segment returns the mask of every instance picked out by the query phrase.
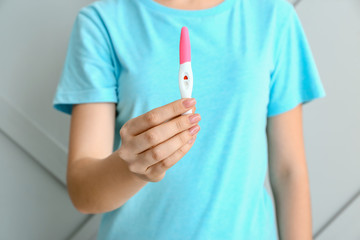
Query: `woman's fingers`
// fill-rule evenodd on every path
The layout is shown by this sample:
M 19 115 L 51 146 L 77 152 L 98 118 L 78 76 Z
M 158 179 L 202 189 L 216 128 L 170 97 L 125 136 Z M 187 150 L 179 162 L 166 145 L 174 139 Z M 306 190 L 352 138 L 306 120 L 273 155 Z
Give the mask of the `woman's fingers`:
M 118 155 L 127 165 L 130 172 L 138 177 L 147 181 L 159 181 L 164 177 L 166 169 L 172 166 L 183 157 L 194 143 L 189 141 L 192 137 L 196 135 L 200 128 L 197 124 L 201 118 L 199 114 L 195 114 L 195 101 L 191 104 L 182 104 L 194 99 L 187 98 L 178 100 L 158 108 L 156 108 L 144 114 L 129 120 L 120 128 L 121 145 L 118 151 Z M 192 114 L 181 115 L 185 112 L 191 108 Z M 189 129 L 196 130 L 190 134 Z M 150 170 L 154 167 L 155 170 L 149 171 Z
M 184 131 L 184 130 L 188 129 L 198 123 L 201 119 L 201 115 L 197 113 L 193 114 L 183 115 L 178 117 L 170 121 L 163 123 L 144 132 L 132 138 L 131 143 L 129 143 L 129 147 L 133 148 L 133 152 L 140 154 L 154 146 L 166 141 L 177 134 Z
M 149 167 L 146 171 L 146 175 L 151 179 L 153 179 L 153 181 L 157 181 L 157 176 L 161 176 L 161 177 L 160 181 L 164 176 L 167 170 L 177 163 L 186 153 L 190 150 L 194 143 L 197 135 L 193 135 L 194 140 L 190 143 L 186 143 L 176 151 L 168 157 L 165 159 Z
M 134 161 L 134 165 L 138 166 L 133 166 L 134 170 L 140 172 L 144 172 L 149 167 L 164 159 L 165 159 L 171 155 L 176 151 L 182 146 L 186 144 L 200 129 L 200 126 L 197 124 L 190 128 L 186 130 L 155 146 L 137 155 L 137 159 L 141 159 L 144 161 Z
M 183 98 L 170 103 L 165 105 L 151 110 L 139 116 L 128 121 L 124 126 L 126 126 L 124 130 L 129 135 L 135 136 L 168 120 L 182 114 L 183 113 L 190 109 L 196 104 L 196 100 L 193 98 Z M 190 100 L 193 100 L 191 105 L 189 104 Z
M 195 113 L 196 109 L 195 105 L 192 109 L 191 107 L 192 113 Z M 164 122 L 170 121 L 176 118 L 177 117 L 179 116 L 176 116 Z

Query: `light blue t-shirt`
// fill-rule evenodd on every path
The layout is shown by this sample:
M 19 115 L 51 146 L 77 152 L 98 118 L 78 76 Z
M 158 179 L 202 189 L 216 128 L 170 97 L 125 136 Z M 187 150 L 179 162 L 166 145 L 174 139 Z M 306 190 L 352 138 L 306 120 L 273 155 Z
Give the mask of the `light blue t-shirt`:
M 197 100 L 196 111 L 201 114 L 200 131 L 192 148 L 181 160 L 168 170 L 164 178 L 158 182 L 150 182 L 120 208 L 103 214 L 98 234 L 100 240 L 118 239 L 123 240 L 236 240 L 244 239 L 265 240 L 277 239 L 275 213 L 273 203 L 264 185 L 268 164 L 266 129 L 267 118 L 287 111 L 300 104 L 326 95 L 306 37 L 294 7 L 284 0 L 227 0 L 211 8 L 200 10 L 184 10 L 167 7 L 152 0 L 106 0 L 91 3 L 80 10 L 74 23 L 70 38 L 65 64 L 53 103 L 57 110 L 71 115 L 72 103 L 113 102 L 117 104 L 114 150 L 121 145 L 119 131 L 123 124 L 130 119 L 181 98 L 178 84 L 180 31 L 182 26 L 188 26 L 191 45 L 191 55 L 193 74 L 193 97 Z

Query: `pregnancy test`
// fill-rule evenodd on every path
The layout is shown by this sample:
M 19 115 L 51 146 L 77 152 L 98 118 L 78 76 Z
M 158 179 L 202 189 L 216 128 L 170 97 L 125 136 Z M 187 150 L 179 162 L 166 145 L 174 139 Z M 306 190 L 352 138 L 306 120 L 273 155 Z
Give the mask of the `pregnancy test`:
M 187 27 L 183 26 L 181 30 L 180 43 L 179 51 L 180 55 L 179 81 L 179 86 L 182 99 L 183 98 L 191 98 L 192 91 L 193 85 L 193 75 L 191 65 L 191 51 L 189 35 Z M 188 111 L 180 115 L 192 114 L 192 109 L 189 109 Z

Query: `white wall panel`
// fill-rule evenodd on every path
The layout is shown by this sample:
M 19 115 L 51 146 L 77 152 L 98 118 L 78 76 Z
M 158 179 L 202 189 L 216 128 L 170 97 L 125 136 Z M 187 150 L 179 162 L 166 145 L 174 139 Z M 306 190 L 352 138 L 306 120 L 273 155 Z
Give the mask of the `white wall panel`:
M 34 1 L 18 0 L 3 0 L 0 6 L 0 27 L 1 31 L 0 44 L 0 60 L 1 86 L 0 93 L 7 99 L 16 106 L 52 136 L 60 142 L 63 146 L 67 146 L 68 138 L 69 117 L 54 110 L 51 105 L 56 86 L 60 76 L 64 62 L 71 29 L 77 13 L 81 7 L 93 2 L 89 0 L 80 0 L 76 1 L 66 0 L 62 1 L 48 0 L 38 0 Z
M 360 240 L 360 190 L 354 197 L 351 201 L 341 213 L 335 218 L 333 222 L 331 222 L 329 226 L 327 226 L 325 230 L 320 233 L 316 240 L 337 240 L 341 239 L 348 240 Z
M 101 214 L 97 214 L 95 215 L 94 215 L 85 222 L 69 239 L 70 240 L 85 240 L 83 239 L 90 240 L 96 240 L 98 229 L 99 226 L 101 221 Z
M 5 240 L 23 239 L 30 240 L 61 240 L 65 239 L 80 226 L 87 216 L 77 212 L 72 205 L 65 189 L 62 184 L 50 175 L 38 164 L 0 131 L 0 157 L 1 161 L 0 174 L 0 217 L 0 239 Z

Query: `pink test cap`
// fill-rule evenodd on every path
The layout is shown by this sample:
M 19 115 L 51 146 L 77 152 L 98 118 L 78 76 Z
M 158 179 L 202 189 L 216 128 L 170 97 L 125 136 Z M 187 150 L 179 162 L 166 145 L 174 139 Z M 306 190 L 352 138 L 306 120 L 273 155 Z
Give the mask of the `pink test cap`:
M 180 43 L 180 64 L 184 63 L 185 62 L 190 62 L 191 60 L 191 51 L 189 35 L 187 27 L 183 26 L 181 30 Z

